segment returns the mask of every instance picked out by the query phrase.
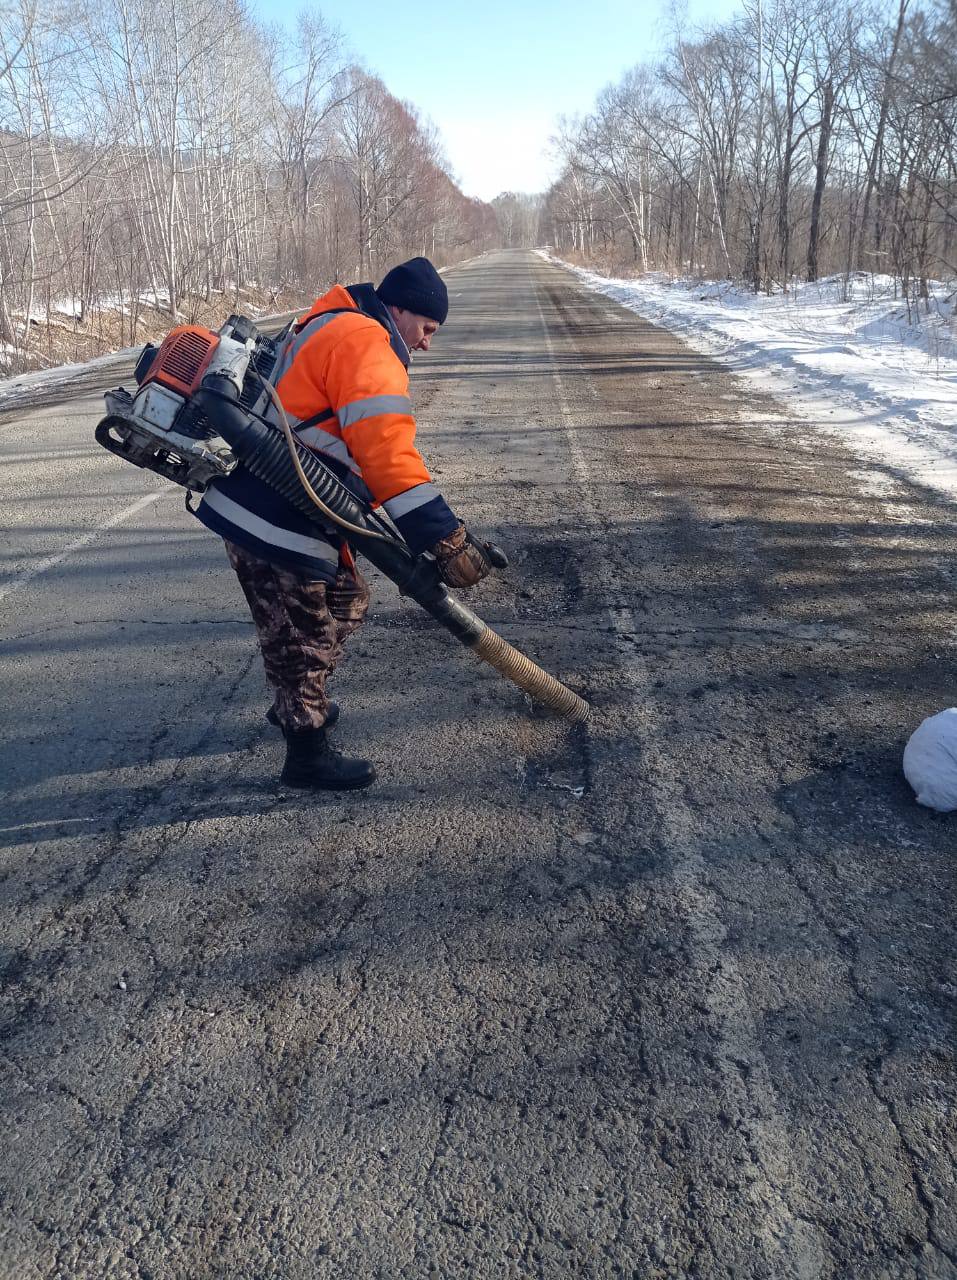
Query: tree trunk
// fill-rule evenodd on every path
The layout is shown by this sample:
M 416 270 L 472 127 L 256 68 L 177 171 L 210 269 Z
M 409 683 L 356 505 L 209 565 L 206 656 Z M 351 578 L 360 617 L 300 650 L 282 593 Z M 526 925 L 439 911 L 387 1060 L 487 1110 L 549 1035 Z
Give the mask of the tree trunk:
M 829 80 L 824 84 L 820 129 L 815 168 L 815 182 L 811 213 L 807 257 L 806 280 L 811 282 L 817 279 L 819 272 L 818 261 L 820 238 L 820 218 L 827 173 L 830 142 L 833 120 L 834 94 L 833 82 Z
M 909 0 L 900 0 L 896 27 L 882 87 L 878 124 L 873 147 L 869 158 L 859 231 L 858 265 L 862 267 L 861 253 L 866 235 L 872 197 L 878 178 L 883 149 L 883 144 L 890 104 L 890 89 L 904 26 Z M 875 247 L 880 250 L 881 227 L 879 214 L 875 231 Z

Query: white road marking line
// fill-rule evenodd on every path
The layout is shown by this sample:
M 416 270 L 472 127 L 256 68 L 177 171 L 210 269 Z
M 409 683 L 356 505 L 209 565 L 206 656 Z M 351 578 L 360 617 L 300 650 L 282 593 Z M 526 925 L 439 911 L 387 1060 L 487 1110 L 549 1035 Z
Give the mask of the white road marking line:
M 60 827 L 72 824 L 86 824 L 99 822 L 100 818 L 92 817 L 65 817 L 57 819 L 27 822 L 14 826 L 0 827 L 0 834 L 16 834 L 49 827 Z
M 21 574 L 6 585 L 0 588 L 0 601 L 4 600 L 28 584 L 38 576 L 55 567 L 96 540 L 101 534 L 122 524 L 145 508 L 158 500 L 176 486 L 172 484 L 168 484 L 158 491 L 143 496 L 108 521 L 78 538 L 61 551 L 47 557 Z
M 673 779 L 660 770 L 654 779 L 669 796 L 670 811 L 660 813 L 662 829 L 673 836 L 673 875 L 688 926 L 691 952 L 700 975 L 706 975 L 702 997 L 715 1026 L 722 1028 L 713 1050 L 730 1100 L 741 1115 L 761 1177 L 748 1187 L 755 1210 L 754 1231 L 760 1237 L 771 1275 L 786 1275 L 797 1280 L 815 1280 L 823 1274 L 826 1254 L 818 1231 L 805 1221 L 796 1220 L 781 1189 L 798 1186 L 790 1156 L 793 1145 L 760 1045 L 742 974 L 725 945 L 727 934 L 716 898 L 708 888 L 705 862 L 701 854 L 689 848 L 683 832 L 694 823 L 689 808 L 674 792 Z M 551 362 L 558 408 L 586 512 L 594 529 L 602 529 L 601 514 L 585 455 L 572 420 L 572 413 L 535 280 L 530 278 Z M 646 660 L 633 646 L 620 643 L 621 671 L 650 728 L 647 694 L 651 681 Z M 620 636 L 641 634 L 630 609 L 608 605 L 605 609 L 614 635 Z M 590 572 L 597 579 L 606 600 L 622 599 L 621 587 L 608 571 L 606 558 L 591 561 Z M 646 767 L 654 775 L 654 763 L 649 752 Z

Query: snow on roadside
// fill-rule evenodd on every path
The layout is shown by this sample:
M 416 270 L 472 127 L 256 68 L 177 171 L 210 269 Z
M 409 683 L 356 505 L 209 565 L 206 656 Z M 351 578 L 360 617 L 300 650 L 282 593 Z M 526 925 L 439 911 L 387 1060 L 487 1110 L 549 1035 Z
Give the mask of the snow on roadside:
M 32 371 L 0 380 L 0 409 L 8 408 L 14 402 L 24 397 L 28 400 L 30 392 L 70 383 L 80 376 L 99 369 L 105 370 L 114 365 L 119 365 L 134 358 L 141 351 L 144 344 L 140 343 L 136 346 L 107 354 L 84 362 L 56 366 L 51 368 Z
M 146 342 L 145 338 L 139 344 L 81 362 L 55 366 L 0 378 L 0 410 L 9 409 L 19 401 L 24 409 L 29 407 L 31 394 L 71 383 L 99 370 L 108 371 L 113 364 L 119 366 L 136 358 Z M 54 305 L 53 310 L 67 317 L 74 317 L 79 313 L 79 299 L 63 298 Z M 99 298 L 99 305 L 113 307 L 119 311 L 128 312 L 129 308 L 117 294 Z M 144 305 L 164 305 L 169 295 L 161 293 L 141 295 L 139 301 Z M 461 262 L 454 263 L 440 269 L 441 274 L 476 262 L 485 257 L 483 253 Z M 282 319 L 294 313 L 287 311 L 252 317 L 259 323 Z M 16 353 L 16 348 L 0 343 L 0 356 Z M 46 310 L 35 309 L 35 319 L 46 320 Z M 247 282 L 249 288 L 255 287 L 254 282 Z M 227 282 L 227 288 L 233 287 L 231 282 Z M 308 305 L 308 299 L 304 299 L 303 305 Z
M 106 372 L 113 366 L 119 368 L 137 358 L 146 343 L 146 338 L 137 345 L 108 353 L 83 362 L 55 366 L 0 379 L 0 410 L 8 409 L 19 400 L 24 408 L 29 408 L 31 393 L 69 384 L 81 377 L 85 381 L 98 370 Z M 290 312 L 281 312 L 257 317 L 257 324 L 282 319 L 294 313 Z
M 674 281 L 660 272 L 632 280 L 603 277 L 539 250 L 543 257 L 571 271 L 586 285 L 685 338 L 691 345 L 752 380 L 808 420 L 839 435 L 860 456 L 887 469 L 892 476 L 922 484 L 957 502 L 957 340 L 952 292 L 939 285 L 932 293 L 931 314 L 909 324 L 904 302 L 893 297 L 893 280 L 878 276 L 837 277 L 798 287 L 789 295 L 757 296 L 725 282 Z

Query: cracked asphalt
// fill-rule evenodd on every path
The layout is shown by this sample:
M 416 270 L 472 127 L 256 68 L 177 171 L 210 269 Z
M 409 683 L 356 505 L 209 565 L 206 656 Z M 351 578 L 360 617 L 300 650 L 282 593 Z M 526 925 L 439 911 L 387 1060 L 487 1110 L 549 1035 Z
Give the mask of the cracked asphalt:
M 376 759 L 381 781 L 368 794 L 314 798 L 277 787 L 281 757 L 249 621 L 220 544 L 183 510 L 181 492 L 104 454 L 91 440 L 102 402 L 87 382 L 0 417 L 0 478 L 7 535 L 1 566 L 0 1038 L 0 1274 L 7 1280 L 64 1277 L 146 1280 L 473 1277 L 903 1278 L 957 1276 L 954 1098 L 954 820 L 918 809 L 899 770 L 903 742 L 922 717 L 954 702 L 954 508 L 860 458 L 702 356 L 529 252 L 484 256 L 449 273 L 451 319 L 412 375 L 422 448 L 453 507 L 512 553 L 512 567 L 470 594 L 469 603 L 507 638 L 591 699 L 593 719 L 574 731 L 530 710 L 521 696 L 377 578 L 375 613 L 337 679 L 342 745 Z

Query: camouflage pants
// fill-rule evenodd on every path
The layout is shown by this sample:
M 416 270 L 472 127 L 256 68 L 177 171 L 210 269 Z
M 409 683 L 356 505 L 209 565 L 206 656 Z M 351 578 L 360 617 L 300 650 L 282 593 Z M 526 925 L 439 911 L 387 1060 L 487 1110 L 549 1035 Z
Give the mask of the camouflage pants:
M 237 575 L 254 620 L 267 678 L 273 689 L 276 711 L 283 728 L 295 730 L 320 727 L 325 721 L 328 705 L 326 682 L 341 657 L 345 640 L 361 626 L 370 602 L 368 585 L 358 572 L 347 549 L 341 556 L 335 583 L 307 579 L 261 559 L 233 543 L 225 541 L 227 554 Z

